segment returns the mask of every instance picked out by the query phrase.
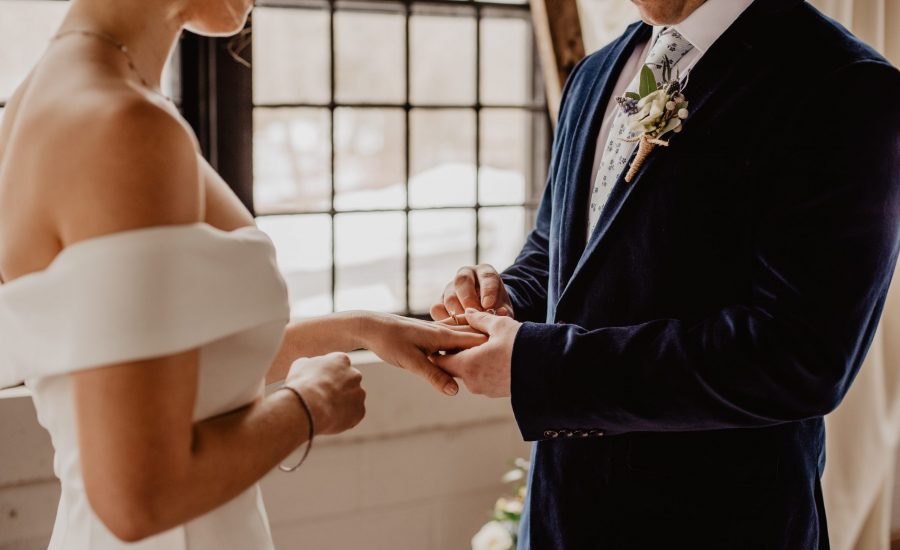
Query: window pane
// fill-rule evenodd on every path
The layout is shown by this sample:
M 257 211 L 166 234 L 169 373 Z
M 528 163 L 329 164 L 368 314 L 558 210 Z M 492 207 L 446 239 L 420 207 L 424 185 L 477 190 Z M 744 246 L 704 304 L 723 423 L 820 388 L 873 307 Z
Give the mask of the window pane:
M 461 266 L 474 264 L 475 258 L 475 210 L 442 210 L 410 212 L 410 247 L 411 263 L 410 292 L 411 310 L 415 313 L 427 313 L 432 305 L 440 298 L 442 290 Z
M 24 0 L 4 0 L 2 4 L 2 17 L 0 17 L 0 101 L 7 101 L 16 87 L 20 84 L 44 52 L 48 42 L 58 28 L 69 6 L 67 2 Z
M 405 112 L 401 109 L 366 109 L 342 108 L 335 111 L 335 137 L 336 155 L 335 178 L 335 205 L 338 210 L 354 209 L 403 208 L 406 202 L 404 182 L 405 174 Z
M 530 222 L 527 218 L 525 208 L 519 207 L 509 207 L 505 208 L 484 208 L 479 211 L 480 232 L 479 236 L 480 254 L 479 263 L 489 263 L 501 271 L 510 266 L 518 255 L 524 243 L 526 234 L 530 229 Z
M 532 153 L 531 148 L 534 117 L 529 111 L 506 109 L 484 109 L 481 118 L 481 163 L 479 193 L 480 204 L 520 204 L 527 201 Z
M 336 96 L 338 102 L 392 103 L 401 104 L 405 101 L 405 17 L 400 14 L 389 14 L 346 12 L 339 12 L 335 14 L 336 54 Z
M 330 208 L 330 115 L 327 109 L 302 108 L 276 109 L 256 108 L 254 112 L 254 198 L 257 210 L 261 214 L 285 212 L 326 211 Z
M 329 215 L 307 215 L 305 216 L 264 216 L 257 219 L 258 226 L 270 236 L 276 247 L 279 267 L 287 283 L 292 317 L 309 317 L 330 313 L 332 309 L 331 274 L 331 220 Z
M 482 42 L 481 63 L 481 103 L 486 104 L 517 105 L 531 103 L 534 62 L 532 56 L 532 37 L 530 25 L 526 20 L 515 18 L 486 18 L 482 20 L 481 38 Z
M 257 104 L 306 103 L 327 104 L 330 100 L 330 19 L 327 11 L 257 7 L 253 13 L 253 62 L 254 100 Z
M 429 15 L 413 15 L 410 20 L 411 60 L 411 102 L 415 104 L 474 104 L 476 100 L 475 93 L 475 58 L 476 44 L 475 33 L 476 25 L 473 18 Z
M 336 301 L 337 310 L 360 309 L 400 312 L 405 311 L 405 221 L 403 212 L 363 213 L 339 214 L 335 216 L 335 226 L 337 278 Z
M 411 172 L 409 196 L 410 207 L 451 206 L 475 205 L 475 113 L 470 110 L 420 110 L 411 112 Z

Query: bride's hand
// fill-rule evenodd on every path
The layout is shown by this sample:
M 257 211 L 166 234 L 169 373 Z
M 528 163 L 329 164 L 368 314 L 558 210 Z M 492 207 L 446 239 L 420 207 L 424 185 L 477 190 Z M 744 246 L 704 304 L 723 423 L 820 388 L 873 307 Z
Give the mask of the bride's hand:
M 424 378 L 439 391 L 450 396 L 456 395 L 460 389 L 454 378 L 433 364 L 428 357 L 442 351 L 449 352 L 469 349 L 485 343 L 488 339 L 482 334 L 468 331 L 463 327 L 455 329 L 449 326 L 387 314 L 366 314 L 367 321 L 361 335 L 365 347 L 380 357 L 383 361 L 414 373 Z
M 362 376 L 358 370 L 352 367 L 348 356 L 343 353 L 332 353 L 324 356 L 300 359 L 294 362 L 284 384 L 290 386 L 301 394 L 309 407 L 315 426 L 316 434 L 321 435 L 337 434 L 354 427 L 364 418 L 366 393 L 361 386 Z

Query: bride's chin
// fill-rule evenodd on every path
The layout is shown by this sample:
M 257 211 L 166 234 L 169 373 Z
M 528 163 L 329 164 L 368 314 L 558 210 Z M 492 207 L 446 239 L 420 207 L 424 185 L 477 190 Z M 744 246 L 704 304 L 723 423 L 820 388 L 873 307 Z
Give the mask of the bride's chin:
M 240 2 L 239 7 L 233 2 L 229 1 L 219 8 L 215 16 L 205 16 L 197 17 L 186 22 L 185 29 L 199 35 L 213 37 L 227 37 L 235 35 L 244 29 L 253 6 L 254 2 Z
M 188 23 L 184 28 L 192 33 L 208 37 L 230 37 L 235 35 L 244 29 L 246 19 L 239 24 L 234 23 L 218 25 L 202 24 L 198 24 Z

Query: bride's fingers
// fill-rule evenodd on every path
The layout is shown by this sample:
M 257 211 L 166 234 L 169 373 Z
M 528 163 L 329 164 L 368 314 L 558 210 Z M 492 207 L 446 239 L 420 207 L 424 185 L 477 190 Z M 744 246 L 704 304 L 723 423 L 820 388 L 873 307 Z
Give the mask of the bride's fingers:
M 473 334 L 483 334 L 467 324 L 465 325 L 442 325 L 442 328 L 445 328 L 455 332 L 459 332 Z
M 435 389 L 444 394 L 450 396 L 455 396 L 459 391 L 459 387 L 456 381 L 447 373 L 438 367 L 423 354 L 416 354 L 411 360 L 410 364 L 404 368 L 426 379 Z
M 431 318 L 435 321 L 447 320 L 451 316 L 443 303 L 439 303 L 432 306 L 430 312 Z
M 463 326 L 468 326 L 468 321 L 465 313 L 456 315 L 449 316 L 438 321 L 435 323 L 450 327 Z
M 449 317 L 443 318 L 439 320 L 433 321 L 437 324 L 449 327 L 459 326 L 459 322 L 457 320 L 453 315 Z

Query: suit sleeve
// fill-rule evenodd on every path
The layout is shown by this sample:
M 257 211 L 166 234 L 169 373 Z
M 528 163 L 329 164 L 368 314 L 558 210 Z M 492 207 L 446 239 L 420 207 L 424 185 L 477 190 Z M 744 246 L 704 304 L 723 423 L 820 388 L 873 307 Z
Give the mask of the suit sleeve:
M 529 235 L 523 248 L 514 264 L 502 273 L 501 277 L 512 302 L 516 318 L 521 321 L 542 321 L 546 319 L 549 269 L 549 236 L 552 208 L 552 186 L 548 181 L 537 217 L 535 227 Z
M 764 426 L 822 416 L 840 404 L 862 361 L 875 331 L 900 248 L 900 119 L 900 76 L 884 62 L 857 62 L 837 72 L 822 99 L 809 102 L 803 127 L 770 165 L 774 167 L 759 185 L 767 190 L 766 204 L 747 264 L 753 279 L 742 303 L 727 304 L 700 320 L 657 319 L 631 326 L 605 327 L 590 331 L 574 325 L 523 324 L 517 336 L 512 358 L 512 404 L 525 440 L 546 439 L 559 429 L 601 430 L 608 434 L 642 431 L 689 431 Z
M 500 275 L 510 297 L 518 321 L 544 321 L 547 314 L 550 258 L 549 243 L 553 209 L 553 177 L 558 161 L 559 152 L 562 147 L 563 137 L 570 129 L 567 123 L 569 119 L 568 113 L 573 107 L 571 100 L 572 90 L 585 85 L 581 73 L 585 65 L 591 61 L 592 55 L 580 60 L 567 80 L 563 91 L 559 113 L 559 121 L 555 134 L 548 178 L 536 218 L 535 226 L 514 263 Z

